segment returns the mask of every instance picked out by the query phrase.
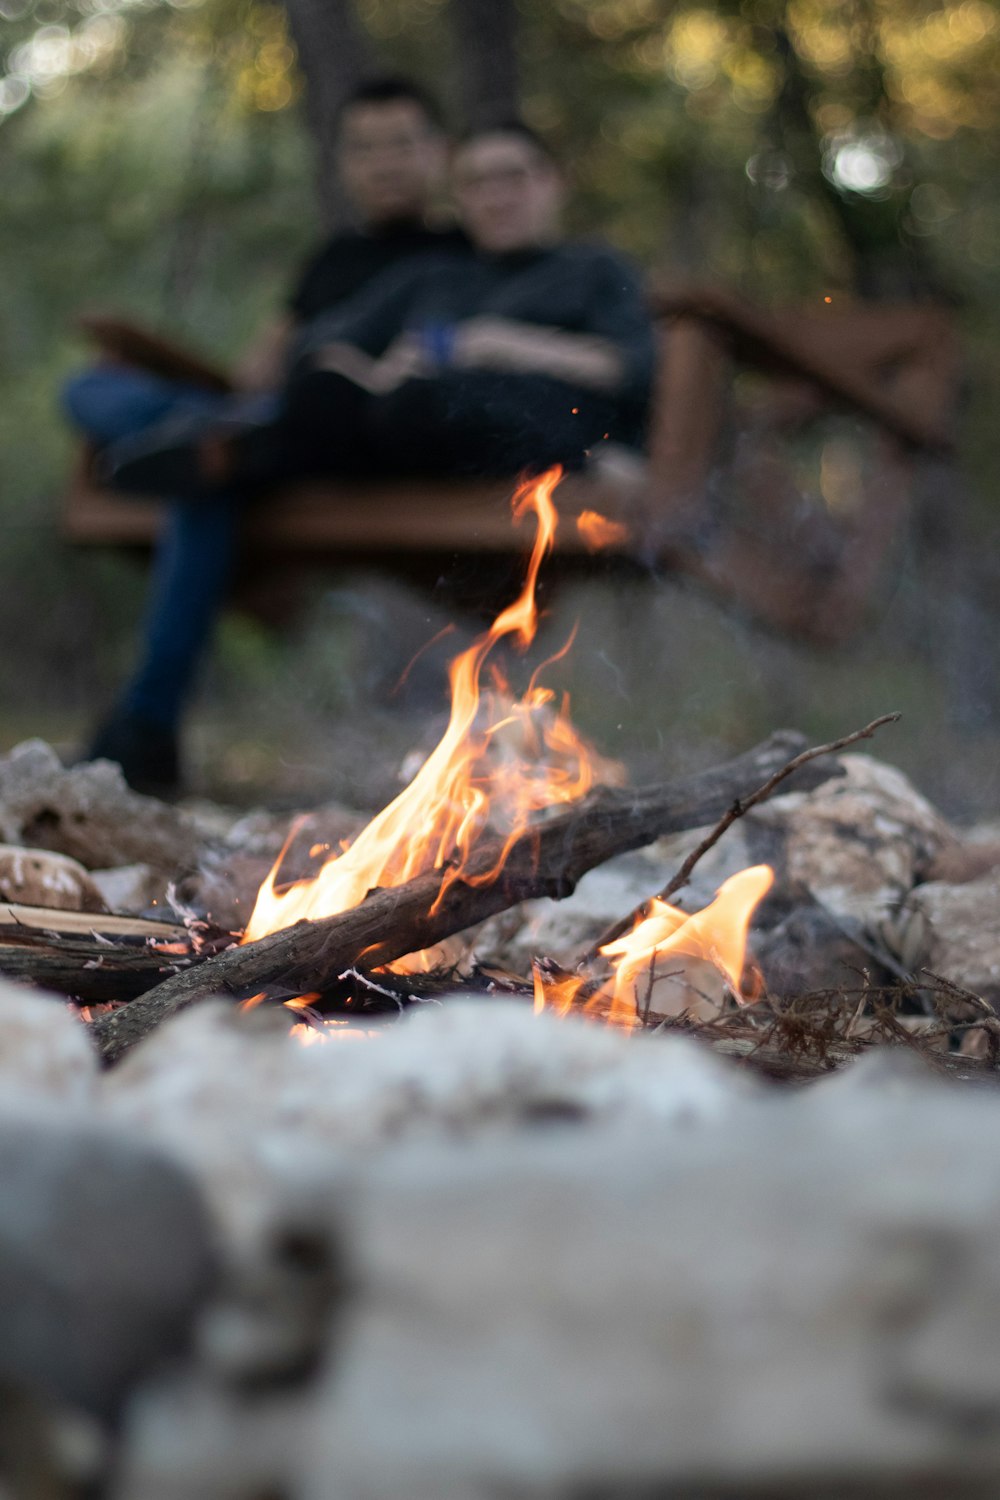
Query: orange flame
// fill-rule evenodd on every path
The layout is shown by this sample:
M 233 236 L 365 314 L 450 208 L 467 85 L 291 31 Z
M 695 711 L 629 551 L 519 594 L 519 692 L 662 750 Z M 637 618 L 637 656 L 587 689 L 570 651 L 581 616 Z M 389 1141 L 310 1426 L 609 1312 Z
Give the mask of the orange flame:
M 624 523 L 612 520 L 593 510 L 585 509 L 576 517 L 576 525 L 579 532 L 589 550 L 596 551 L 624 543 L 628 538 L 630 532 Z
M 712 903 L 691 915 L 655 898 L 649 913 L 627 934 L 600 950 L 615 963 L 614 994 L 615 1004 L 627 1007 L 635 1001 L 638 983 L 647 975 L 654 980 L 653 967 L 659 959 L 684 956 L 709 962 L 725 977 L 737 999 L 742 999 L 741 986 L 749 927 L 754 911 L 773 884 L 774 874 L 769 866 L 761 865 L 742 870 L 724 882 Z
M 484 700 L 480 685 L 483 667 L 495 646 L 508 636 L 523 651 L 533 640 L 537 627 L 536 583 L 542 563 L 553 547 L 558 518 L 552 497 L 562 471 L 558 466 L 519 487 L 512 502 L 516 519 L 533 510 L 538 529 L 520 597 L 498 615 L 490 629 L 450 664 L 451 712 L 444 736 L 407 787 L 371 821 L 346 851 L 328 858 L 317 875 L 279 891 L 276 886 L 282 855 L 261 888 L 243 942 L 250 941 L 302 919 L 316 919 L 356 907 L 372 888 L 398 885 L 427 869 L 449 867 L 441 891 L 461 877 L 471 851 L 487 825 L 504 833 L 503 849 L 494 868 L 476 880 L 487 884 L 496 878 L 512 845 L 538 810 L 582 798 L 594 782 L 596 758 L 570 724 L 566 702 L 556 711 L 552 693 L 533 680 L 523 698 L 514 700 L 497 672 L 498 693 L 486 695 L 487 721 L 482 725 Z
M 513 501 L 516 519 L 533 510 L 537 520 L 536 535 L 522 592 L 482 636 L 450 664 L 451 712 L 444 736 L 406 788 L 351 843 L 327 858 L 316 877 L 277 889 L 278 872 L 298 825 L 294 823 L 273 870 L 262 886 L 243 940 L 249 941 L 301 919 L 313 920 L 357 906 L 372 888 L 397 885 L 428 869 L 446 869 L 440 891 L 459 878 L 489 884 L 500 872 L 511 847 L 538 811 L 584 797 L 604 766 L 572 727 L 565 699 L 557 709 L 552 691 L 539 685 L 537 670 L 521 698 L 514 698 L 495 663 L 490 663 L 494 691 L 481 692 L 482 671 L 496 644 L 508 637 L 523 652 L 535 637 L 538 621 L 536 588 L 539 571 L 554 542 L 558 519 L 552 496 L 562 472 L 558 467 L 519 487 Z M 613 980 L 595 990 L 592 981 L 571 974 L 554 978 L 535 967 L 535 1007 L 563 1014 L 574 1008 L 625 1026 L 636 1026 L 641 1009 L 649 1009 L 658 960 L 687 956 L 723 974 L 739 999 L 751 913 L 772 883 L 773 873 L 763 865 L 730 878 L 706 909 L 691 916 L 657 899 L 630 933 L 600 950 L 614 968 Z M 474 876 L 465 873 L 469 856 L 487 827 L 502 833 L 501 851 L 491 871 Z M 316 1027 L 296 1026 L 293 1032 L 308 1045 L 324 1032 Z M 614 524 L 592 512 L 584 514 L 607 529 L 605 539 L 617 538 Z M 313 995 L 284 1002 L 291 1011 L 305 1010 Z M 393 967 L 419 967 L 422 955 L 410 955 Z M 242 1006 L 248 1010 L 265 997 L 256 994 Z
M 664 959 L 692 959 L 712 966 L 727 982 L 738 1001 L 747 1003 L 741 989 L 749 928 L 755 909 L 771 887 L 775 875 L 768 865 L 747 868 L 725 881 L 711 904 L 690 915 L 662 900 L 654 899 L 647 914 L 638 920 L 631 931 L 599 951 L 613 963 L 614 978 L 584 1005 L 584 1014 L 602 1014 L 610 1024 L 634 1027 L 643 1009 L 674 1014 L 686 1008 L 682 986 L 668 1006 L 652 1004 L 653 988 L 657 980 L 657 964 Z M 536 1012 L 544 1008 L 564 1014 L 571 1008 L 583 981 L 561 979 L 551 983 L 537 966 L 534 975 Z M 687 993 L 692 1002 L 700 998 L 692 988 Z
M 536 963 L 533 967 L 534 1013 L 538 1014 L 545 1010 L 551 1010 L 561 1017 L 569 1013 L 585 981 L 581 976 L 567 974 L 556 977 L 545 974 L 541 967 Z

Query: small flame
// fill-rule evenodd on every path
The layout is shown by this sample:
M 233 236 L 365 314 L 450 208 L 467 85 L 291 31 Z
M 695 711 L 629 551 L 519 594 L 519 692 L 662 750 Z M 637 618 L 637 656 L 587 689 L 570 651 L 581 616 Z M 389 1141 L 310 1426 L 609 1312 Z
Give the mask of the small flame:
M 586 981 L 580 976 L 567 974 L 556 977 L 545 973 L 537 962 L 533 967 L 534 1011 L 536 1015 L 545 1010 L 554 1011 L 557 1016 L 564 1016 L 569 1013 Z
M 654 985 L 668 976 L 656 969 L 661 960 L 691 960 L 710 966 L 725 979 L 739 1003 L 748 1003 L 742 989 L 749 928 L 755 910 L 773 884 L 774 874 L 768 865 L 747 868 L 726 880 L 711 903 L 696 913 L 688 914 L 658 898 L 653 900 L 646 915 L 640 918 L 630 932 L 599 950 L 612 964 L 615 974 L 582 1006 L 585 1014 L 599 1014 L 611 1024 L 632 1028 L 644 1011 L 675 1015 L 701 999 L 682 963 L 680 977 L 689 981 L 679 986 L 669 1004 L 652 1004 Z M 537 965 L 534 972 L 535 1010 L 552 1009 L 562 1015 L 572 1008 L 584 982 L 574 976 L 551 981 Z
M 320 1021 L 309 1024 L 298 1022 L 290 1028 L 289 1036 L 300 1045 L 307 1047 L 326 1042 L 366 1042 L 377 1036 L 377 1032 L 344 1019 L 325 1017 Z
M 305 1010 L 316 1000 L 321 998 L 318 991 L 286 999 L 281 1002 L 284 1007 L 294 1012 L 299 1012 Z M 239 1002 L 238 1009 L 242 1012 L 248 1012 L 254 1010 L 268 998 L 266 991 L 261 991 Z
M 576 526 L 589 550 L 596 551 L 624 543 L 628 538 L 630 532 L 624 523 L 612 520 L 593 510 L 585 509 L 576 517 Z
M 566 700 L 557 710 L 552 693 L 533 680 L 524 696 L 515 700 L 499 672 L 493 669 L 494 691 L 484 695 L 480 685 L 484 665 L 498 642 L 509 637 L 523 652 L 537 631 L 536 583 L 541 565 L 552 549 L 559 518 L 552 497 L 562 471 L 558 466 L 519 486 L 512 503 L 516 520 L 533 511 L 538 528 L 520 597 L 500 613 L 489 630 L 450 664 L 451 714 L 445 734 L 407 787 L 368 824 L 346 851 L 328 858 L 315 878 L 276 889 L 284 850 L 261 888 L 243 942 L 250 941 L 302 919 L 314 920 L 356 907 L 372 888 L 396 886 L 428 869 L 449 867 L 442 882 L 441 896 L 462 874 L 475 844 L 488 826 L 503 832 L 503 846 L 495 867 L 475 879 L 485 885 L 496 879 L 514 842 L 540 809 L 577 800 L 590 791 L 599 761 L 570 723 Z

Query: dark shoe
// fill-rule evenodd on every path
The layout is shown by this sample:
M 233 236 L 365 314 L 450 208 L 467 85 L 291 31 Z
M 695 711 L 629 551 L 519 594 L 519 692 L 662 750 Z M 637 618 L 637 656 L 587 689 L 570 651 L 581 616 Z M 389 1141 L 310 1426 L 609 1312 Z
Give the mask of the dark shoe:
M 176 414 L 136 435 L 111 445 L 101 457 L 99 473 L 112 488 L 127 493 L 147 494 L 170 499 L 215 499 L 236 492 L 254 491 L 280 477 L 271 424 L 236 418 L 223 419 L 198 413 Z
M 109 445 L 99 459 L 98 470 L 101 478 L 116 490 L 169 498 L 182 497 L 186 499 L 219 494 L 225 488 L 232 466 L 229 451 L 232 440 L 231 434 L 219 431 L 216 423 L 200 413 L 171 416 L 138 434 Z
M 118 763 L 128 784 L 137 792 L 165 799 L 177 796 L 181 789 L 181 774 L 178 738 L 174 730 L 127 711 L 118 710 L 101 726 L 84 755 L 85 760 L 106 759 Z

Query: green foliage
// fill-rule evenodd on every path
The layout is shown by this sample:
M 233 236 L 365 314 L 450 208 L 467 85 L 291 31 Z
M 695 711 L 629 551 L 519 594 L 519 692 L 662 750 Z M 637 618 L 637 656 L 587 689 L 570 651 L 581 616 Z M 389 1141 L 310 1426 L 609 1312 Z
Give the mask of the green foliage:
M 56 410 L 59 384 L 87 355 L 72 331 L 72 315 L 84 305 L 116 308 L 160 324 L 217 356 L 234 354 L 279 304 L 293 268 L 318 233 L 312 199 L 308 146 L 291 111 L 259 109 L 239 84 L 244 51 L 229 39 L 268 36 L 254 26 L 255 8 L 224 3 L 196 10 L 130 6 L 120 47 L 96 66 L 33 98 L 0 126 L 0 270 L 6 288 L 0 311 L 0 511 L 4 547 L 0 571 L 0 633 L 21 648 L 0 658 L 0 694 L 9 703 L 30 695 L 87 714 L 109 697 L 133 647 L 144 584 L 136 566 L 115 557 L 81 557 L 58 543 L 58 509 L 74 446 Z M 28 17 L 10 24 L 16 49 L 28 31 Z M 72 7 L 60 6 L 59 16 L 72 25 Z
M 57 542 L 58 497 L 72 449 L 55 407 L 59 381 L 85 356 L 70 327 L 81 305 L 107 305 L 150 318 L 216 355 L 234 354 L 277 303 L 318 228 L 294 56 L 280 6 L 260 0 L 0 0 L 0 465 L 0 631 L 21 648 L 0 658 L 0 694 L 82 708 L 110 692 L 128 654 L 142 591 L 141 575 L 120 559 L 74 556 Z M 991 351 L 998 325 L 993 287 L 1000 258 L 1000 111 L 995 107 L 1000 18 L 989 0 L 680 0 L 520 0 L 525 114 L 560 148 L 571 170 L 573 227 L 606 235 L 644 261 L 718 277 L 764 299 L 815 295 L 882 277 L 882 284 L 944 288 L 962 302 L 977 378 L 968 449 L 984 482 L 991 472 L 997 375 Z M 359 13 L 387 64 L 415 71 L 452 103 L 459 97 L 446 0 L 358 0 Z M 272 655 L 252 632 L 229 629 L 223 643 L 226 690 L 256 692 Z M 315 680 L 318 697 L 330 697 L 325 666 Z

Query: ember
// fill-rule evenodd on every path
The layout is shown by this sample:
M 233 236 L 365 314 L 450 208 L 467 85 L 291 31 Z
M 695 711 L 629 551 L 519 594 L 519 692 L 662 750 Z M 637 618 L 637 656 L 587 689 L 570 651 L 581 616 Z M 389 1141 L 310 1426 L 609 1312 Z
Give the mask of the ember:
M 614 521 L 591 509 L 585 509 L 576 518 L 577 529 L 589 550 L 595 551 L 621 544 L 627 540 L 629 534 L 627 526 L 620 522 Z

